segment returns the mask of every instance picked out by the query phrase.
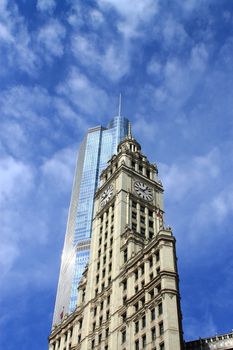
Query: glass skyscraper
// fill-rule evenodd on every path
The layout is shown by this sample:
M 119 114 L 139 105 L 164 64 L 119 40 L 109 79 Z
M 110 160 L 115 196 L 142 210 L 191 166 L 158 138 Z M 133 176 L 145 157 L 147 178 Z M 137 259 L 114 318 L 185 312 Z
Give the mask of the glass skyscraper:
M 100 126 L 89 129 L 80 147 L 78 157 L 75 173 L 69 212 L 65 239 L 63 251 L 54 313 L 53 324 L 56 324 L 60 322 L 62 315 L 71 313 L 76 308 L 77 292 L 77 287 L 85 267 L 89 258 L 91 229 L 92 227 L 93 203 L 94 195 L 99 182 L 99 176 L 101 172 L 106 166 L 111 157 L 117 150 L 117 146 L 122 139 L 128 134 L 129 125 L 129 121 L 120 115 L 111 120 L 107 128 Z

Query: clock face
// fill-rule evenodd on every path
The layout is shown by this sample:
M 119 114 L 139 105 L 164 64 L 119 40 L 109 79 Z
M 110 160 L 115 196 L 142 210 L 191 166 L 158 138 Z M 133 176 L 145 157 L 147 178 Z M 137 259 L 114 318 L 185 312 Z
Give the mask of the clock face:
M 153 190 L 149 186 L 142 182 L 138 181 L 137 180 L 134 184 L 134 188 L 137 195 L 140 197 L 145 200 L 151 201 L 153 198 Z
M 111 186 L 110 184 L 102 194 L 100 198 L 100 203 L 102 207 L 110 200 L 113 194 L 113 186 L 111 183 Z

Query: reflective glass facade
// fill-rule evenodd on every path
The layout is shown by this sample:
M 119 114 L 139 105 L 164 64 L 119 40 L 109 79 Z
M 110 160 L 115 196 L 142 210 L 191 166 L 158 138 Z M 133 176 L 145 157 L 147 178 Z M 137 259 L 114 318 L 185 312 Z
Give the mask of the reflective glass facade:
M 117 146 L 122 139 L 128 134 L 129 121 L 120 115 L 111 120 L 107 128 L 99 127 L 89 129 L 87 134 L 80 147 L 73 185 L 70 207 L 64 246 L 62 257 L 59 280 L 54 313 L 53 324 L 60 322 L 61 314 L 72 312 L 76 308 L 77 292 L 77 287 L 83 271 L 89 259 L 91 230 L 93 210 L 94 195 L 98 185 L 100 172 L 106 167 L 108 161 L 117 150 Z

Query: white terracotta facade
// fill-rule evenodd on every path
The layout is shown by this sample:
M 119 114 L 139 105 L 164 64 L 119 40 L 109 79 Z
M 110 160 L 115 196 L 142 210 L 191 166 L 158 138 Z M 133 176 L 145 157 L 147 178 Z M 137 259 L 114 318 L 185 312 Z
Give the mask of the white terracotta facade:
M 101 175 L 101 185 L 96 194 L 92 235 L 90 260 L 79 286 L 79 298 L 76 309 L 71 315 L 63 317 L 60 324 L 54 327 L 49 338 L 49 350 L 87 350 L 91 349 L 108 350 L 178 350 L 183 349 L 180 302 L 177 267 L 176 262 L 175 239 L 170 228 L 164 226 L 163 213 L 163 187 L 157 176 L 157 168 L 142 154 L 140 145 L 129 135 L 118 147 L 118 152 L 109 162 L 108 166 Z

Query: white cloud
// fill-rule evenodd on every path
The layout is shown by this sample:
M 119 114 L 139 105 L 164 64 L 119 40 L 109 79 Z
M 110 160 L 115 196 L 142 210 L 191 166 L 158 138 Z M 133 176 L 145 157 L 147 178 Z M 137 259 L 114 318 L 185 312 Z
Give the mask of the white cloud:
M 162 65 L 156 57 L 153 57 L 149 63 L 147 67 L 147 70 L 148 74 L 154 74 L 159 76 L 161 72 L 162 68 Z
M 31 127 L 33 124 L 42 127 L 48 126 L 48 120 L 45 113 L 51 107 L 52 103 L 52 99 L 46 90 L 40 86 L 29 87 L 21 85 L 16 85 L 9 89 L 2 91 L 0 98 L 0 110 L 2 118 L 4 117 L 10 130 L 11 126 L 9 126 L 9 120 L 11 123 L 14 119 L 21 122 L 21 124 L 26 121 Z M 15 125 L 16 132 L 20 128 L 20 124 L 17 130 Z
M 7 157 L 3 157 L 0 161 L 0 202 L 1 214 L 0 223 L 1 229 L 0 252 L 0 272 L 1 276 L 5 276 L 9 271 L 20 254 L 20 250 L 17 242 L 23 237 L 20 237 L 21 227 L 15 228 L 11 231 L 11 227 L 14 226 L 15 222 L 18 218 L 18 213 L 23 202 L 33 187 L 34 183 L 34 176 L 32 168 L 27 164 L 26 164 L 9 156 Z
M 152 19 L 154 15 L 158 13 L 159 6 L 157 0 L 148 0 L 132 2 L 128 2 L 124 0 L 98 0 L 98 3 L 101 9 L 106 10 L 110 9 L 114 9 L 120 16 L 118 24 L 118 29 L 124 36 L 127 40 L 137 36 L 141 36 L 143 31 L 140 31 L 140 25 L 144 25 L 144 24 L 148 25 L 148 22 Z
M 16 196 L 23 195 L 31 188 L 33 180 L 33 175 L 32 170 L 29 166 L 25 164 L 20 161 L 18 161 L 11 157 L 7 157 L 0 160 L 0 171 L 1 175 L 0 180 L 0 204 L 3 205 L 4 201 L 15 200 Z
M 96 28 L 100 27 L 103 23 L 104 25 L 105 20 L 103 14 L 99 11 L 96 9 L 94 9 L 90 11 L 90 14 L 91 24 Z
M 220 154 L 218 149 L 214 148 L 208 153 L 201 156 L 194 156 L 184 161 L 176 162 L 176 164 L 167 165 L 165 164 L 160 164 L 159 167 L 165 188 L 167 193 L 169 193 L 169 202 L 175 202 L 184 199 L 187 194 L 194 194 L 199 193 L 199 196 L 202 190 L 204 190 L 207 184 L 210 185 L 210 181 L 216 181 L 220 173 Z
M 128 47 L 123 43 L 109 43 L 103 48 L 98 47 L 98 38 L 95 34 L 86 36 L 79 34 L 73 37 L 72 44 L 72 50 L 77 60 L 90 69 L 90 66 L 96 70 L 100 69 L 104 73 L 107 78 L 111 80 L 116 81 L 123 77 L 127 73 L 129 69 L 129 56 Z
M 166 61 L 163 66 L 156 65 L 156 57 L 152 58 L 147 67 L 148 73 L 158 74 L 157 71 L 160 70 L 160 84 L 151 85 L 150 92 L 150 97 L 152 104 L 156 103 L 156 108 L 161 109 L 166 109 L 167 112 L 169 107 L 173 112 L 181 109 L 192 95 L 200 82 L 201 81 L 205 82 L 205 77 L 204 73 L 208 68 L 208 52 L 206 46 L 203 44 L 195 44 L 190 51 L 188 59 L 184 60 L 183 58 L 173 57 Z
M 214 195 L 208 197 L 208 200 L 204 200 L 199 207 L 197 211 L 194 216 L 193 220 L 201 226 L 199 227 L 205 227 L 210 225 L 210 224 L 215 226 L 220 225 L 227 221 L 228 217 L 233 216 L 233 184 L 225 186 L 223 190 L 214 193 Z
M 65 96 L 74 104 L 78 106 L 82 110 L 87 113 L 95 113 L 95 115 L 101 114 L 106 108 L 108 99 L 107 93 L 102 89 L 97 86 L 93 83 L 84 75 L 76 68 L 73 67 L 71 70 L 69 75 L 66 81 L 58 86 L 58 93 Z
M 40 50 L 42 50 L 48 59 L 51 59 L 51 57 L 60 57 L 63 55 L 64 51 L 64 39 L 66 35 L 66 31 L 64 26 L 57 20 L 53 19 L 54 20 L 50 20 L 47 24 L 40 28 L 37 39 L 40 46 Z
M 74 172 L 75 156 L 75 151 L 72 149 L 64 149 L 54 154 L 52 158 L 46 160 L 42 166 L 41 169 L 44 177 L 46 177 L 47 181 L 51 182 L 51 184 L 61 191 L 61 190 L 66 191 L 71 187 Z
M 54 9 L 56 7 L 56 3 L 55 0 L 37 0 L 37 9 L 40 11 L 45 12 L 49 12 L 51 13 Z
M 32 48 L 32 42 L 31 37 L 29 33 L 24 19 L 19 13 L 17 6 L 14 3 L 10 8 L 6 1 L 1 1 L 0 18 L 0 50 L 2 61 L 6 62 L 0 66 L 0 74 L 5 75 L 7 72 L 7 68 L 13 69 L 18 68 L 26 73 L 34 75 L 38 66 L 38 59 Z

